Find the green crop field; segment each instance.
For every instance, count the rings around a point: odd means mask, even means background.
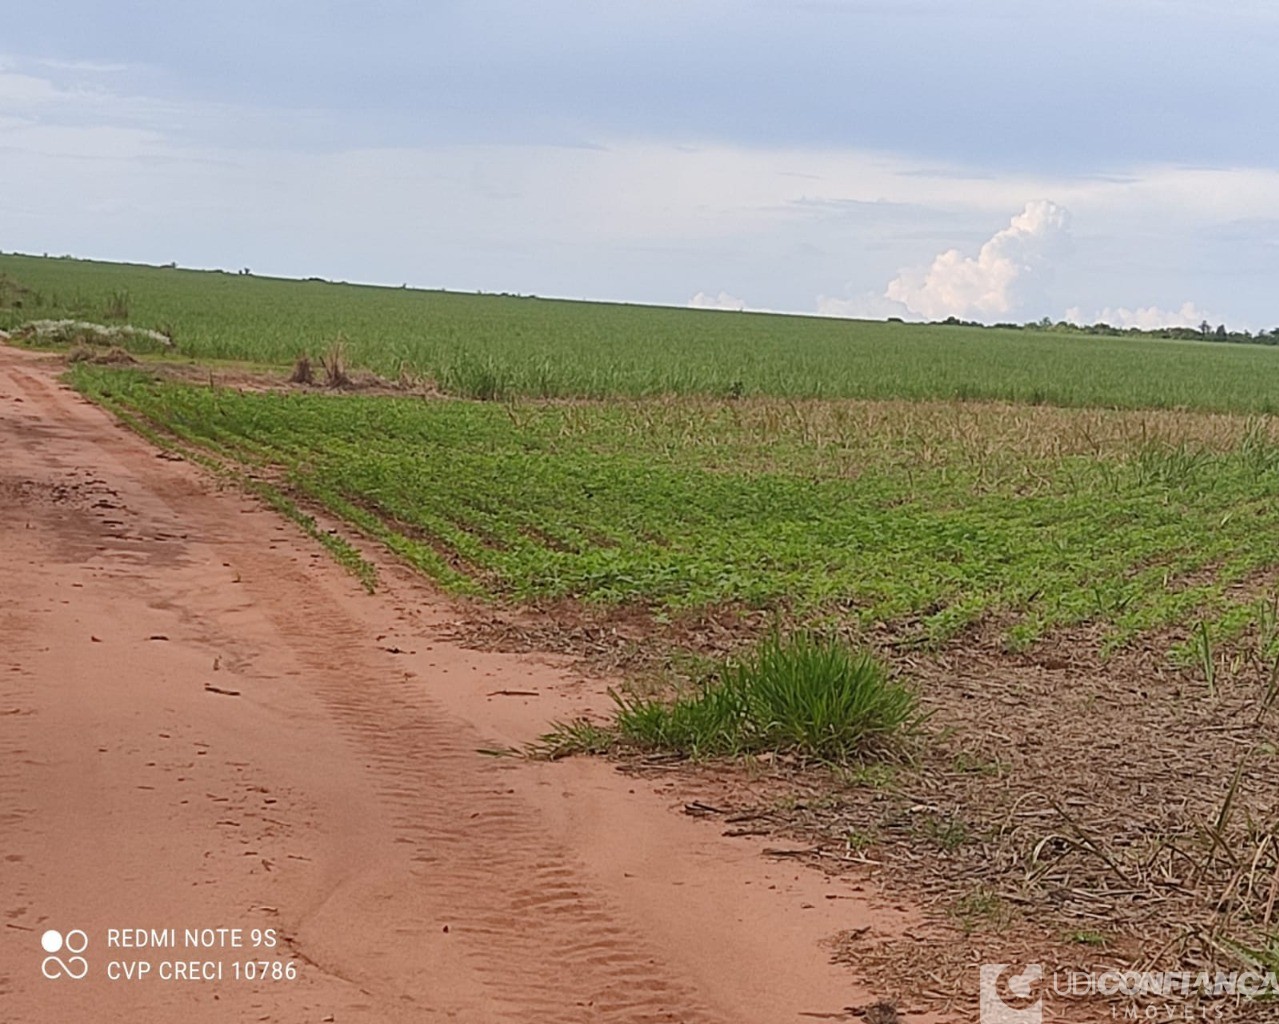
[[[1219,641],[1252,633],[1273,616],[1272,602],[1251,583],[1279,561],[1279,449],[1273,423],[1255,418],[944,403],[672,399],[599,403],[519,403],[247,392],[156,380],[146,372],[77,367],[72,383],[149,431],[216,453],[225,462],[269,475],[284,492],[319,504],[374,535],[450,588],[523,601],[573,600],[601,605],[639,604],[660,616],[729,606],[782,610],[805,619],[884,627],[923,644],[946,639],[976,622],[994,622],[1010,645],[1025,645],[1056,626],[1098,625],[1110,645],[1169,627],[1184,641],[1200,621]]]
[[[1279,350],[1271,347],[873,322],[583,303],[368,287],[61,259],[0,256],[0,327],[11,328],[29,319],[67,316],[98,322],[108,314],[173,335],[179,354],[194,358],[289,363],[304,351],[316,355],[342,336],[354,364],[392,378],[405,374],[431,379],[445,393],[477,398],[654,396],[663,395],[988,399],[1077,407],[1178,408],[1261,413],[1279,412]]]
[[[8,324],[36,315],[105,313],[174,335],[179,356],[285,364],[343,334],[356,365],[428,375],[446,392],[508,398],[505,402],[210,388],[143,371],[76,367],[72,382],[154,436],[173,438],[268,480],[278,500],[316,503],[361,528],[452,589],[508,600],[642,607],[662,617],[741,607],[883,630],[922,644],[944,641],[975,625],[992,626],[1010,645],[1023,646],[1054,630],[1086,626],[1108,647],[1160,633],[1169,649],[1266,635],[1274,606],[1263,583],[1279,558],[1279,426],[1264,413],[1279,377],[1279,353],[1271,348],[741,315],[380,289],[70,261],[4,257]],[[481,368],[501,384],[477,385]],[[1032,402],[971,401],[984,395]]]

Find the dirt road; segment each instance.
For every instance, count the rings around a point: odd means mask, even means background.
[[[585,759],[544,765],[477,752],[534,738],[548,720],[599,700],[593,689],[550,660],[470,651],[441,639],[452,610],[407,571],[385,565],[380,593],[370,598],[293,526],[187,464],[168,460],[55,381],[59,363],[0,346],[0,1014],[6,1022],[332,1021],[337,1022],[782,1022],[842,1018],[842,1009],[875,997],[828,962],[820,941],[840,929],[900,923],[850,890],[799,867],[762,858],[757,840],[722,838],[720,829],[675,812],[661,789]],[[49,954],[40,942],[53,929],[63,945]]]

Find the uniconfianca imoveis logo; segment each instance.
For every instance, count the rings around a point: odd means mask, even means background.
[[[1040,963],[999,963],[981,965],[979,1017],[980,1024],[1043,1024],[1043,990],[1044,972]]]

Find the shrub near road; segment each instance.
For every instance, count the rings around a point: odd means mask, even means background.
[[[618,697],[617,734],[620,740],[643,749],[670,750],[694,756],[788,751],[841,763],[873,752],[896,739],[917,718],[915,697],[904,685],[889,678],[887,670],[868,652],[856,652],[839,641],[802,632],[783,638],[775,634],[725,669],[721,678],[671,702],[647,697]]]

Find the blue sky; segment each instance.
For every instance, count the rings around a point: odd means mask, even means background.
[[[1257,329],[1279,325],[1279,136],[1273,129],[1279,86],[1279,14],[1274,5],[1173,0],[776,2],[312,3],[99,3],[44,0],[7,22],[0,69],[0,248],[462,289],[869,316],[1080,319],[1145,324],[1209,320]]]

